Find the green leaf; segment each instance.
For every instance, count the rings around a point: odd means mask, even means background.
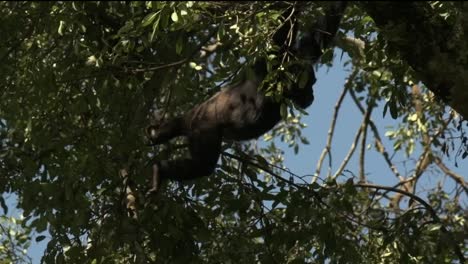
[[[161,19],[160,23],[162,28],[167,28],[169,21],[170,14],[170,10],[169,10],[166,8],[161,11],[160,19]]]
[[[332,61],[333,59],[333,49],[329,49],[325,50],[325,51],[321,57],[321,61],[324,63],[328,63]]]
[[[178,16],[176,11],[174,11],[171,15],[171,17],[172,21],[177,22],[178,20]]]
[[[309,88],[304,86],[306,86],[308,81],[310,77],[308,72],[307,71],[303,71],[303,73],[302,71],[299,77],[299,88],[303,89],[304,88]]]
[[[389,105],[391,117],[394,119],[397,119],[398,117],[398,109],[395,101],[393,100],[389,101],[390,105]]]
[[[257,162],[263,166],[268,166],[269,164],[267,160],[261,155],[255,155],[255,160],[256,158]]]
[[[287,108],[288,108],[286,104],[282,103],[280,109],[280,113],[282,118],[285,119],[287,118]]]
[[[45,217],[41,217],[41,218],[36,219],[32,222],[31,226],[36,228],[36,231],[40,233],[41,232],[45,231],[47,228],[47,219]]]
[[[179,56],[181,54],[183,47],[183,41],[182,37],[179,36],[176,42],[176,52]]]
[[[385,102],[387,103],[384,105],[383,113],[382,117],[384,118],[385,117],[389,107],[389,102]]]
[[[439,231],[441,229],[441,225],[439,224],[434,224],[430,226],[428,230],[431,232]]]
[[[43,235],[39,235],[41,236],[36,237],[35,241],[38,242],[39,242],[45,239],[47,237]]]
[[[8,208],[3,197],[4,196],[0,196],[0,206],[1,206],[3,210],[5,215],[8,214]]]
[[[158,11],[158,12],[150,14],[147,15],[142,21],[142,26],[145,27],[150,25],[154,20],[160,11]]]
[[[118,32],[120,34],[126,33],[132,30],[134,26],[134,25],[133,21],[129,20],[131,21],[126,21],[125,25],[120,28]]]
[[[58,33],[60,36],[63,36],[63,32],[65,25],[65,21],[62,20],[59,22]]]
[[[153,29],[150,39],[151,43],[154,39],[154,37],[159,25],[160,20],[160,16],[159,15],[157,19],[153,24]]]

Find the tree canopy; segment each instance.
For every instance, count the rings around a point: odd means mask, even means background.
[[[170,116],[182,113],[211,96],[227,83],[232,82],[258,58],[268,56],[269,39],[281,23],[280,15],[294,2],[201,2],[45,2],[0,2],[0,59],[0,180],[0,206],[5,215],[0,217],[0,263],[30,261],[22,249],[47,238],[47,248],[42,259],[43,263],[252,263],[450,263],[463,262],[466,254],[467,210],[462,206],[468,192],[464,177],[454,172],[444,158],[450,155],[462,161],[468,155],[468,145],[463,118],[468,116],[467,62],[468,42],[468,4],[463,2],[349,2],[335,43],[338,48],[325,50],[319,65],[333,67],[334,56],[349,56],[350,73],[337,104],[324,151],[312,175],[296,175],[293,168],[284,168],[282,152],[273,139],[285,142],[300,155],[300,146],[311,141],[302,131],[304,114],[285,101],[282,109],[284,121],[264,137],[263,144],[225,142],[215,175],[184,184],[169,183],[155,196],[147,196],[153,160],[187,156],[184,140],[176,140],[159,148],[147,147],[143,131],[155,109]],[[344,96],[350,96],[363,116],[354,144],[336,172],[322,173],[323,162],[330,154],[336,118]],[[365,173],[365,154],[370,147],[380,154],[399,183],[394,187],[369,182]],[[401,120],[401,126],[384,132],[394,145],[384,145],[381,133],[372,118],[373,113]],[[415,191],[420,180],[435,167],[440,178],[449,177],[453,192],[439,180],[421,195]],[[327,2],[307,2],[300,23],[311,23],[323,15]],[[391,158],[396,152],[416,159],[404,172]],[[8,197],[13,194],[24,217],[9,216]],[[359,151],[359,170],[345,174],[347,164],[358,147]],[[281,99],[281,80],[267,94]],[[271,68],[272,76],[289,73]],[[383,113],[372,112],[378,105],[383,105]]]

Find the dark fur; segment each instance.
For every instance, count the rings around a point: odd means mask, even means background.
[[[266,74],[266,61],[259,61],[254,65],[254,70],[257,77],[253,79],[245,79],[237,84],[222,90],[206,101],[196,106],[184,115],[167,121],[157,127],[149,126],[147,130],[148,136],[153,144],[160,144],[178,136],[188,136],[191,158],[158,162],[159,172],[159,177],[180,180],[192,179],[212,174],[216,166],[221,150],[221,143],[223,139],[240,141],[256,138],[270,130],[281,120],[280,109],[280,103],[275,101],[271,97],[267,97],[258,88]],[[320,29],[329,31],[329,35],[314,31],[304,33],[296,50],[286,46],[288,32],[296,30],[296,25],[292,23],[285,23],[273,37],[274,43],[280,47],[279,56],[287,49],[299,56],[306,56],[315,63],[321,55],[321,48],[328,47],[337,30],[341,16],[341,12],[333,14],[326,18],[326,24]],[[297,65],[292,69],[287,70],[298,76],[305,73],[310,77],[303,88],[297,83],[285,90],[284,97],[292,101],[298,106],[304,109],[311,105],[314,99],[312,86],[316,81],[312,65],[306,67]]]

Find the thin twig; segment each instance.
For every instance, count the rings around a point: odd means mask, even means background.
[[[133,69],[130,71],[136,73],[139,72],[143,72],[154,71],[162,69],[164,69],[176,66],[183,64],[188,61],[191,57],[188,57],[175,62],[164,64],[165,65],[160,65],[153,67],[145,68]]]
[[[361,143],[360,155],[359,160],[359,176],[360,182],[366,182],[365,171],[365,164],[364,166],[365,158],[366,147],[367,131],[371,114],[373,107],[373,102],[369,102],[363,122],[363,135]]]
[[[452,233],[448,231],[437,214],[437,213],[433,207],[421,198],[413,193],[391,187],[372,184],[357,183],[353,186],[359,187],[386,190],[398,193],[407,196],[421,204],[430,214],[434,221],[440,224],[440,230],[444,233],[451,237],[452,237]],[[451,242],[454,252],[460,260],[460,263],[465,263],[465,258],[459,246],[455,243],[456,239],[448,239],[449,243]]]
[[[240,161],[245,162],[258,168],[273,176],[274,178],[278,180],[289,184],[290,185],[295,187],[295,188],[304,190],[306,189],[310,191],[310,189],[306,188],[286,179],[285,179],[276,173],[271,170],[271,169],[251,160],[250,159],[241,157],[227,152],[223,152],[222,155],[230,157]],[[328,205],[322,201],[321,197],[315,192],[313,190],[311,193],[314,198],[320,203],[328,207]],[[296,176],[298,175],[291,173],[293,172],[288,172],[291,174]]]
[[[316,170],[311,182],[313,183],[316,182],[316,181],[319,176],[321,172],[321,168],[326,155],[326,154],[331,152],[331,146],[334,132],[337,119],[339,110],[341,107],[342,102],[348,90],[346,84],[339,98],[334,107],[333,117],[329,129],[327,133],[327,139],[326,144],[321,154],[317,163]],[[330,167],[329,170],[331,169]]]
[[[397,169],[395,165],[392,162],[390,156],[386,150],[379,133],[377,128],[375,124],[371,118],[369,118],[369,124],[374,135],[376,143],[376,147],[377,151],[381,153],[390,169],[394,174],[400,181],[405,180],[400,174]],[[350,90],[350,94],[352,98],[356,105],[363,115],[365,114],[365,111],[353,90]]]
[[[468,195],[468,188],[466,184],[463,176],[459,175],[448,168],[439,157],[435,157],[434,160],[435,164],[446,174],[459,184],[464,190]]]
[[[333,176],[332,175],[332,179],[336,179],[339,175],[340,176],[344,169],[354,153],[364,127],[362,123],[358,130],[358,131],[355,136],[352,144],[347,154],[343,160],[340,166]]]
[[[302,185],[297,184],[290,180],[285,179],[279,175],[275,173],[267,167],[263,166],[260,164],[249,159],[250,158],[245,158],[225,152],[221,154],[242,162],[244,162],[262,170],[271,175],[278,180],[286,183],[294,187],[298,190],[304,191],[307,193],[311,193],[312,195],[319,203],[327,208],[331,208],[328,204],[322,200],[320,196],[316,192],[306,187],[310,184]],[[371,226],[361,222],[357,220],[346,214],[343,214],[339,212],[335,212],[340,216],[354,223],[367,227],[367,228],[381,231],[385,231],[383,229]],[[296,177],[300,176],[289,171],[285,171]],[[271,166],[271,164],[268,165]]]
[[[359,70],[355,69],[348,79],[341,94],[340,95],[338,100],[334,107],[333,117],[327,135],[327,140],[326,145],[323,150],[318,160],[315,173],[311,181],[312,183],[316,182],[316,181],[319,176],[321,172],[321,168],[326,155],[328,152],[330,161],[329,172],[331,169],[331,146],[334,132],[339,110],[346,94],[349,89],[351,84],[354,80]]]
[[[452,119],[453,115],[450,115],[450,117],[447,121],[443,123],[442,128],[435,133],[432,137],[428,134],[428,131],[422,132],[423,153],[418,160],[414,171],[412,184],[411,186],[413,193],[416,193],[417,182],[426,169],[430,165],[434,162],[435,156],[431,148],[431,146],[436,138],[440,135],[440,133],[444,132],[447,127],[449,123]],[[421,91],[418,85],[412,85],[412,100],[415,111],[419,120],[423,120],[424,116],[423,108],[421,100]]]

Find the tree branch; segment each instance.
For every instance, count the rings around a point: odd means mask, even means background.
[[[372,102],[369,102],[368,107],[365,113],[363,123],[363,135],[361,143],[360,155],[359,160],[359,178],[360,182],[366,182],[365,171],[365,164],[364,166],[365,160],[366,144],[367,132],[370,118],[373,107]]]
[[[468,108],[466,103],[468,99],[468,94],[466,87],[468,72],[464,53],[468,44],[468,40],[465,36],[468,31],[465,26],[466,18],[461,19],[445,20],[436,10],[429,8],[430,2],[378,2],[368,1],[360,4],[374,20],[388,44],[388,49],[398,50],[401,58],[413,68],[418,78],[440,99],[447,103],[464,117],[468,118]],[[460,11],[466,12],[466,7],[461,7]]]
[[[354,153],[362,132],[363,130],[363,124],[362,122],[360,127],[359,127],[358,131],[355,136],[352,144],[347,154],[343,160],[340,166],[333,176],[332,175],[332,179],[336,179],[339,175],[340,176],[350,159]]]
[[[400,181],[404,180],[405,179],[401,176],[396,167],[392,162],[390,158],[390,156],[386,150],[381,138],[378,130],[375,124],[371,118],[369,118],[369,124],[374,135],[376,143],[376,147],[377,151],[381,153],[390,169],[394,174]],[[352,90],[350,90],[350,94],[353,100],[360,111],[364,116],[365,112],[365,111],[363,107],[357,98],[356,93]]]
[[[331,146],[334,132],[337,119],[339,110],[341,106],[343,100],[346,94],[348,89],[346,85],[345,86],[339,98],[334,107],[334,109],[332,121],[329,129],[327,135],[327,141],[325,146],[321,154],[317,163],[316,170],[311,182],[315,183],[320,174],[322,165],[324,160],[327,153],[330,154]],[[331,165],[330,163],[329,169],[330,171],[331,169]],[[330,162],[331,162],[331,156],[330,158]]]
[[[434,160],[435,164],[446,174],[450,177],[456,182],[461,185],[461,186],[468,195],[468,188],[466,184],[463,176],[459,175],[451,170],[447,167],[445,165],[439,157],[435,157]]]
[[[354,186],[358,187],[378,189],[391,191],[399,193],[409,197],[414,200],[418,202],[428,211],[435,222],[441,224],[441,231],[447,235],[452,238],[452,233],[446,229],[433,207],[421,198],[420,197],[409,192],[391,187],[372,184],[359,183],[354,185]],[[454,239],[450,239],[454,252],[460,260],[460,263],[465,263],[465,258],[462,252],[460,247],[456,244]]]
[[[353,83],[359,71],[357,68],[351,74],[346,82],[343,90],[339,97],[339,98],[335,105],[331,124],[327,134],[327,141],[325,146],[321,154],[317,163],[316,170],[313,177],[311,181],[313,184],[317,180],[320,174],[322,165],[326,154],[329,154],[329,160],[330,158],[329,167],[329,174],[331,170],[331,146],[335,128],[336,122],[338,117],[338,113],[341,107],[343,101],[348,90],[350,90]]]

